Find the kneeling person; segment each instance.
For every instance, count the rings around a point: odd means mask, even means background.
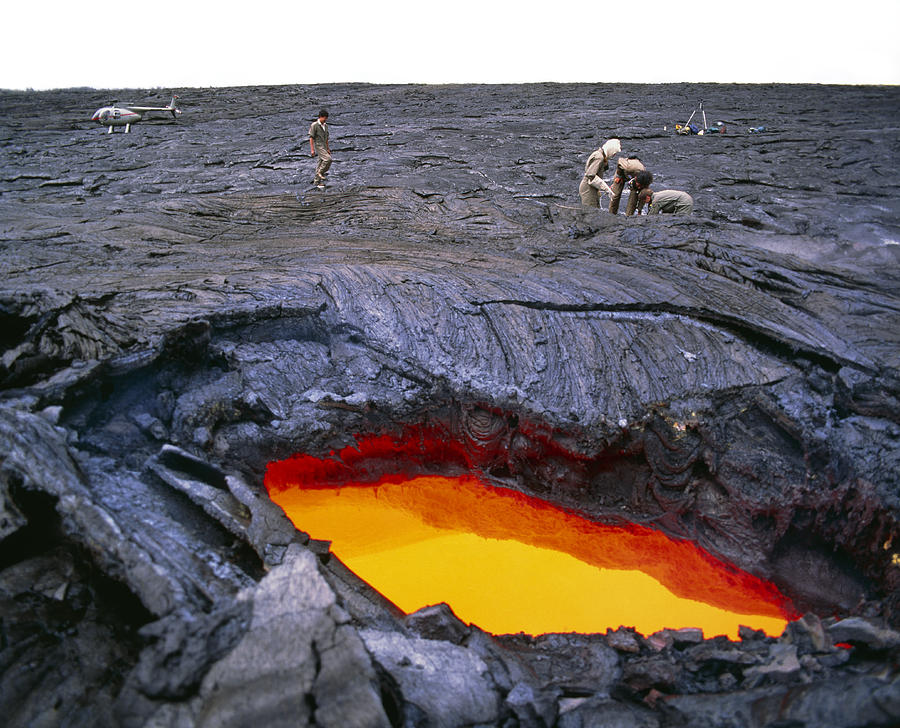
[[[638,211],[639,215],[645,204],[649,204],[648,214],[657,214],[664,213],[680,215],[691,215],[693,208],[693,199],[687,192],[676,190],[663,190],[656,192],[648,188],[641,191]]]

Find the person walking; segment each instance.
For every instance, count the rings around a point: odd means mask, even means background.
[[[584,176],[579,186],[579,194],[583,205],[590,207],[600,207],[599,196],[601,190],[612,196],[612,191],[605,181],[600,176],[609,169],[609,159],[621,151],[621,146],[618,139],[613,138],[606,142],[589,156],[585,166]]]
[[[312,123],[309,130],[310,152],[313,157],[319,156],[313,184],[320,189],[325,189],[325,178],[332,162],[332,158],[329,143],[329,132],[327,124],[328,111],[324,108],[319,111],[317,120]]]
[[[646,169],[638,157],[619,158],[617,163],[616,172],[611,189],[611,196],[609,210],[610,214],[617,214],[622,193],[627,182],[632,181],[638,173]],[[626,216],[634,215],[638,199],[637,194],[639,190],[634,185],[630,185],[630,193],[626,208]]]

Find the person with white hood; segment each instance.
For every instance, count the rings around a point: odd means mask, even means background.
[[[612,191],[605,181],[600,176],[609,169],[609,159],[621,151],[621,146],[618,139],[613,138],[607,141],[590,155],[587,161],[583,178],[579,186],[579,194],[583,205],[591,207],[599,207],[599,195],[601,190],[612,196]]]

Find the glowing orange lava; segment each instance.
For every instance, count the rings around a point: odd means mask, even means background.
[[[363,467],[362,476],[375,482],[334,484],[334,476],[347,474],[343,451],[341,461],[301,456],[269,465],[265,479],[268,491],[298,528],[319,539],[332,541],[332,551],[359,576],[408,613],[444,600],[460,618],[493,633],[601,632],[625,624],[646,635],[663,628],[701,627],[707,636],[725,634],[735,639],[741,624],[778,635],[792,613],[789,603],[772,585],[713,558],[691,542],[674,540],[659,531],[635,525],[613,526],[599,524],[517,491],[492,487],[474,477],[398,476],[376,479]]]

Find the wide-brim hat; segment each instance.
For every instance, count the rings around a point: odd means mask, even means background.
[[[618,139],[613,138],[604,143],[602,147],[605,155],[608,159],[617,154],[621,151],[621,145]]]

